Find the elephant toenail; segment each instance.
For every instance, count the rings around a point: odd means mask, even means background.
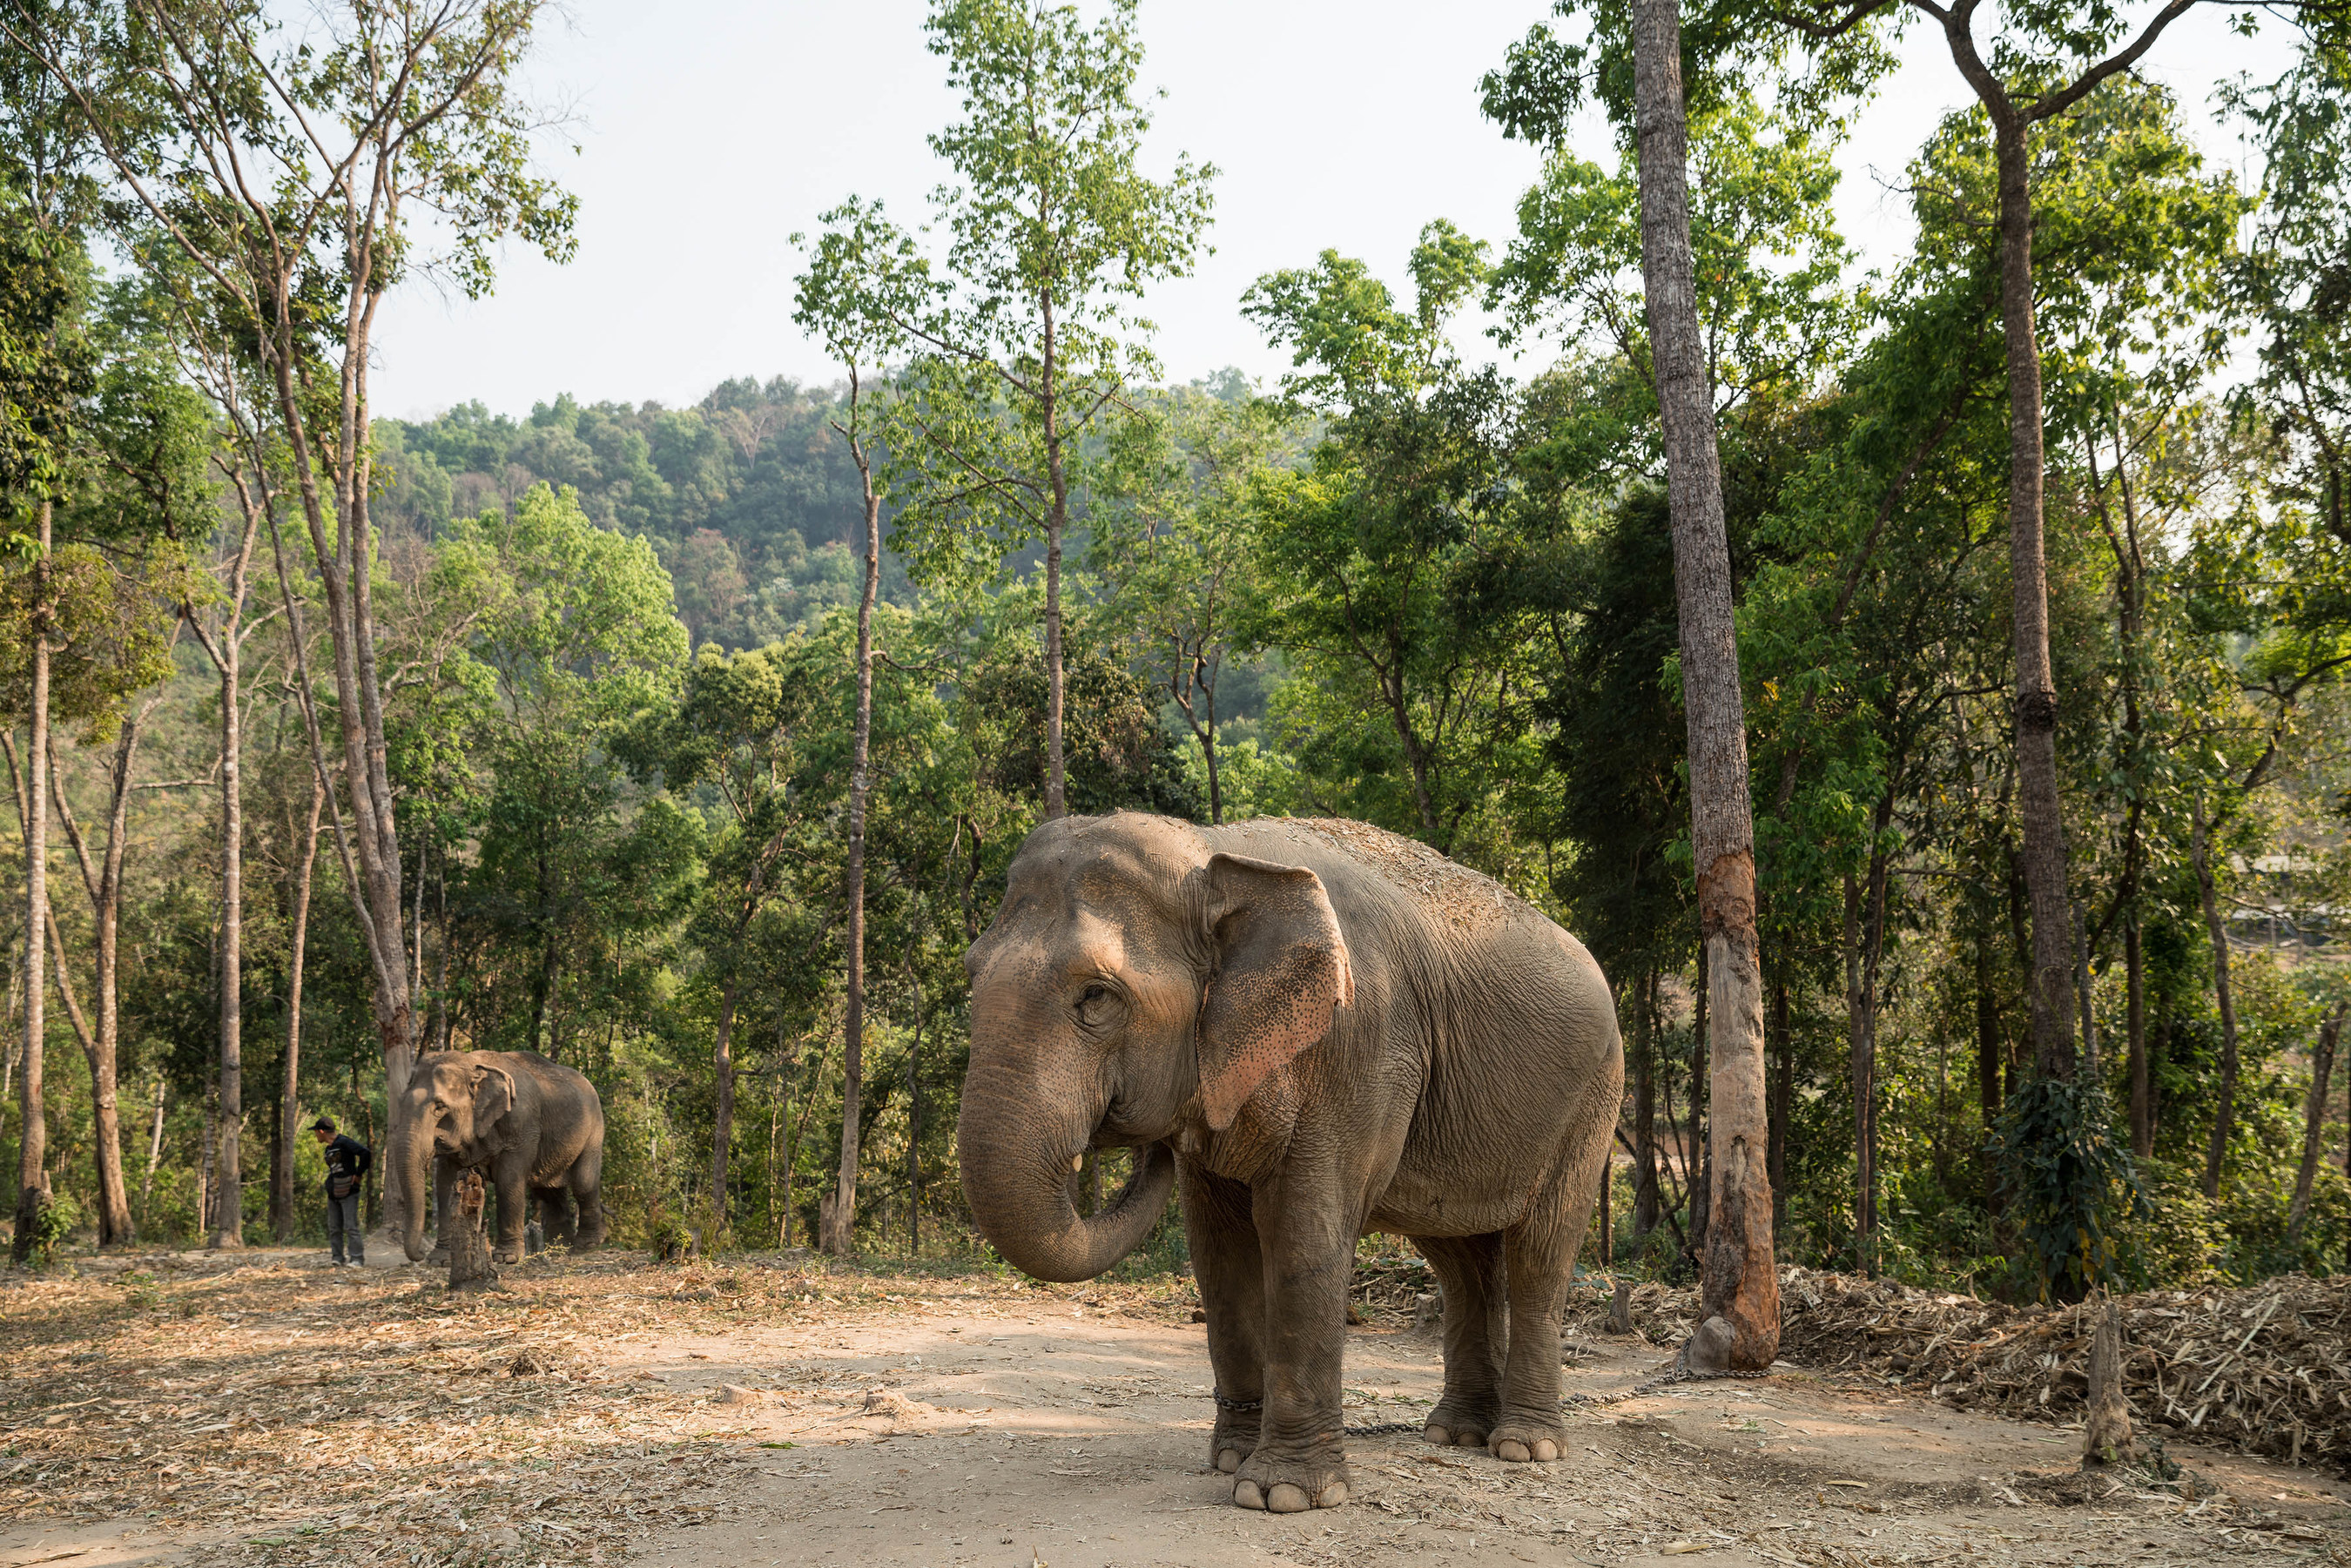
[[[1290,1483],[1276,1483],[1267,1495],[1265,1506],[1270,1512],[1284,1513],[1304,1511],[1311,1506],[1311,1500],[1301,1488]]]
[[[1242,1460],[1242,1456],[1236,1449],[1224,1449],[1217,1454],[1215,1460],[1216,1469],[1224,1473],[1230,1474],[1237,1471]]]
[[[1349,1489],[1346,1482],[1333,1482],[1314,1499],[1316,1508],[1334,1508],[1343,1504],[1347,1500]]]
[[[1530,1458],[1530,1451],[1526,1445],[1516,1440],[1505,1439],[1495,1445],[1495,1456],[1500,1459],[1512,1462],[1524,1462]]]
[[[1549,1462],[1558,1458],[1559,1449],[1555,1443],[1547,1439],[1540,1439],[1533,1446],[1533,1458],[1538,1462]]]
[[[1247,1479],[1238,1481],[1234,1490],[1233,1500],[1238,1506],[1255,1510],[1264,1510],[1267,1504],[1256,1482]]]
[[[1424,1439],[1434,1445],[1441,1447],[1451,1446],[1453,1439],[1451,1432],[1446,1427],[1432,1423],[1424,1427]]]

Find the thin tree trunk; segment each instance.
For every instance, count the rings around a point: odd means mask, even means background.
[[[34,564],[34,610],[31,627],[28,758],[29,809],[24,837],[26,885],[24,1048],[19,1079],[20,1143],[12,1257],[20,1265],[31,1260],[43,1213],[48,1204],[43,1067],[47,974],[47,809],[38,782],[48,775],[50,653],[48,640],[53,504],[45,497],[36,507],[38,554]]]
[[[1660,1223],[1660,1191],[1655,1135],[1656,1058],[1651,977],[1646,970],[1637,977],[1634,997],[1635,1018],[1634,1084],[1635,1222],[1636,1241],[1646,1238]]]
[[[731,1051],[731,1038],[737,997],[737,981],[731,976],[722,988],[714,1050],[716,1083],[716,1102],[714,1120],[711,1183],[712,1202],[722,1224],[729,1213],[728,1193],[729,1162],[734,1124],[737,1075]]]
[[[152,1117],[149,1155],[140,1197],[140,1213],[145,1216],[151,1204],[153,1181],[160,1161],[165,1122],[168,1080],[160,1071],[157,1074]]]
[[[1994,110],[2000,211],[2001,292],[2010,400],[2010,520],[2018,803],[2023,840],[2022,866],[2031,911],[2032,966],[2030,991],[2035,1071],[2044,1077],[2070,1080],[2075,1070],[2069,931],[2069,895],[2055,743],[2059,707],[2051,659],[2044,543],[2043,390],[2034,313],[2027,127],[2018,116]]]
[[[220,833],[223,862],[219,963],[218,1152],[215,1164],[218,1202],[210,1245],[215,1249],[242,1249],[241,1137],[242,1134],[242,851],[240,638],[234,607],[220,641],[222,712]]]
[[[1050,491],[1046,519],[1047,542],[1044,648],[1047,679],[1047,775],[1043,816],[1050,821],[1066,815],[1064,728],[1064,671],[1061,584],[1063,538],[1068,518],[1068,488],[1057,406],[1058,375],[1056,324],[1050,295],[1041,295],[1042,354],[1038,379]]]
[[[2233,1122],[2234,1099],[2239,1071],[2238,1035],[2231,980],[2231,955],[2225,924],[2218,905],[2216,878],[2210,862],[2210,829],[2200,800],[2195,804],[2191,828],[2191,856],[2214,961],[2214,977],[2221,1030],[2221,1052],[2213,1120],[2202,1184],[2205,1197],[2217,1198]]]
[[[843,1114],[839,1163],[831,1204],[823,1210],[822,1248],[837,1257],[853,1251],[860,1151],[864,1008],[865,843],[869,792],[872,688],[872,612],[878,593],[879,506],[868,451],[858,437],[851,437],[852,455],[860,471],[864,508],[864,567],[857,622],[856,683],[845,877],[847,908]],[[1049,559],[1048,652],[1050,773],[1048,783],[1048,816],[1061,815],[1060,683],[1060,631],[1058,600],[1059,533],[1055,533]],[[1051,366],[1046,367],[1050,436]],[[852,367],[852,398],[858,390]]]
[[[271,1206],[273,1238],[281,1244],[290,1241],[297,1227],[294,1190],[295,1137],[298,1135],[301,1030],[308,922],[324,793],[314,781],[309,810],[301,838],[290,920],[286,1033],[277,1116],[278,1133],[273,1161]]]
[[[1708,983],[1705,947],[1699,946],[1697,957],[1697,988],[1694,1005],[1692,1078],[1689,1088],[1689,1122],[1687,1141],[1690,1190],[1690,1249],[1694,1263],[1702,1267],[1709,1219],[1711,1158],[1705,1125],[1706,1094],[1708,1082],[1707,998]]]
[[[1769,1138],[1750,780],[1711,386],[1695,295],[1677,0],[1635,0],[1633,21],[1644,284],[1668,471],[1701,938],[1708,949],[1714,1151],[1709,1243],[1701,1278],[1704,1322],[1684,1352],[1687,1365],[1708,1369],[1767,1369],[1777,1354],[1780,1318],[1772,1238],[1772,1198],[1766,1168]]]
[[[2322,1025],[2312,1053],[2312,1081],[2306,1100],[2304,1141],[2294,1195],[2290,1204],[2287,1231],[2289,1244],[2299,1245],[2309,1212],[2320,1152],[2321,1137],[2331,1086],[2334,1062],[2344,1021],[2351,1004],[2339,1002]]]
[[[1849,1052],[1855,1125],[1855,1258],[1857,1270],[1867,1277],[1876,1273],[1878,1245],[1876,1053],[1876,1024],[1885,926],[1888,852],[1885,845],[1892,814],[1894,785],[1890,779],[1874,817],[1871,856],[1864,882],[1845,881]]]
[[[2154,1125],[2145,1003],[2145,981],[2142,932],[2137,914],[2128,916],[2125,927],[2127,1057],[2131,1142],[2134,1157],[2143,1160],[2152,1155]]]
[[[1775,1197],[1775,1223],[1783,1219],[1785,1169],[1790,1115],[1792,1111],[1794,1049],[1791,1030],[1789,988],[1783,974],[1773,987],[1772,1032],[1776,1044],[1776,1070],[1769,1090],[1767,1175]]]

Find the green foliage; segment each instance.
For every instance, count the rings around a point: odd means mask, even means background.
[[[2032,1081],[2009,1098],[1989,1147],[1992,1158],[2006,1170],[2008,1207],[2024,1249],[2017,1260],[2022,1284],[2043,1300],[2078,1301],[2094,1287],[2117,1280],[2124,1229],[2146,1218],[2148,1207],[2126,1149],[2116,1145],[2110,1106],[2097,1084],[2043,1078]]]

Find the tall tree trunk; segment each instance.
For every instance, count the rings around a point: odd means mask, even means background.
[[[1633,1060],[1635,1194],[1634,1214],[1636,1241],[1646,1239],[1660,1223],[1661,1202],[1655,1133],[1656,1061],[1652,980],[1646,970],[1637,977],[1634,998],[1635,1055]]]
[[[2202,1184],[2206,1198],[2217,1198],[2233,1122],[2234,1099],[2239,1071],[2238,1037],[2231,979],[2231,955],[2225,923],[2218,905],[2217,881],[2211,862],[2210,827],[2200,800],[2194,805],[2191,827],[2191,856],[2214,963],[2214,978],[2221,1030],[2220,1077],[2215,1094],[2214,1114]]]
[[[2145,982],[2142,930],[2135,912],[2126,918],[2124,931],[2126,993],[2126,1041],[2131,1145],[2135,1158],[2145,1160],[2152,1155],[2154,1129],[2145,1002]]]
[[[1062,547],[1068,515],[1068,487],[1058,407],[1057,328],[1050,297],[1042,295],[1042,355],[1038,382],[1049,484],[1046,526],[1047,539],[1044,649],[1047,680],[1047,769],[1044,815],[1049,821],[1066,815],[1063,632],[1061,594]]]
[[[2068,883],[2055,746],[2059,707],[2051,657],[2043,520],[2044,463],[2041,358],[2037,347],[2032,252],[2033,217],[2030,195],[2028,128],[2019,114],[1993,109],[2000,207],[2001,295],[2010,400],[2010,520],[2018,802],[2023,839],[2022,867],[2031,910],[2032,968],[2030,993],[2036,1073],[2068,1080],[2075,1071]]]
[[[215,1249],[242,1249],[241,1139],[243,1127],[241,1040],[242,1011],[242,852],[240,636],[233,620],[220,639],[222,716],[220,834],[223,869],[218,981],[220,988],[218,1081],[219,1142],[216,1161],[218,1202],[210,1245]]]
[[[1777,1055],[1768,1109],[1768,1142],[1767,1176],[1775,1197],[1775,1224],[1784,1221],[1785,1166],[1792,1095],[1794,1046],[1791,1029],[1789,988],[1783,972],[1773,988],[1772,1033]]]
[[[299,1074],[307,931],[323,797],[314,779],[309,810],[301,836],[290,915],[287,1015],[277,1121],[277,1142],[273,1153],[271,1214],[273,1238],[281,1245],[291,1240],[298,1223],[294,1193],[295,1138],[299,1135]]]
[[[2312,1052],[2312,1080],[2306,1101],[2303,1146],[2294,1194],[2290,1204],[2287,1231],[2289,1244],[2299,1245],[2307,1218],[2320,1152],[2321,1137],[2330,1092],[2334,1062],[2344,1021],[2351,1004],[2338,1002],[2322,1025]]]
[[[1633,20],[1644,285],[1668,471],[1701,938],[1708,949],[1714,1151],[1709,1243],[1701,1278],[1704,1321],[1684,1354],[1692,1368],[1761,1370],[1777,1355],[1780,1317],[1772,1239],[1772,1198],[1765,1165],[1769,1141],[1751,807],[1727,539],[1708,360],[1697,309],[1687,193],[1687,141],[1677,0],[1635,0]]]
[[[868,453],[860,441],[852,440],[852,455],[860,470],[864,508],[864,568],[857,621],[856,682],[845,876],[847,910],[843,1113],[840,1157],[831,1205],[823,1208],[822,1249],[837,1257],[853,1251],[861,1130],[864,1008],[865,840],[870,787],[870,751],[872,690],[872,612],[878,593],[879,506]],[[1050,558],[1047,647],[1049,666],[1051,772],[1048,784],[1048,816],[1061,814],[1060,693],[1058,581],[1058,533]]]
[[[1884,936],[1889,853],[1885,846],[1892,812],[1894,786],[1890,779],[1874,817],[1871,855],[1865,878],[1858,885],[1849,875],[1845,884],[1849,1054],[1855,1130],[1855,1232],[1856,1270],[1873,1277],[1877,1266],[1878,1201],[1876,1174],[1877,1132],[1876,1084],[1876,1024]]]
[[[152,1186],[160,1161],[164,1128],[169,1081],[160,1071],[157,1074],[152,1109],[148,1158],[140,1197],[140,1212],[145,1215],[151,1203]]]
[[[48,774],[50,653],[48,637],[53,504],[45,497],[37,507],[38,555],[33,566],[34,591],[29,673],[28,816],[25,828],[26,894],[25,1032],[19,1086],[21,1113],[18,1182],[12,1257],[20,1265],[33,1257],[36,1235],[48,1203],[43,1069],[47,976],[47,809],[38,782]]]
[[[1689,1249],[1694,1262],[1702,1267],[1709,1219],[1711,1158],[1709,1144],[1706,1136],[1706,1096],[1708,1081],[1707,998],[1708,983],[1705,947],[1698,946],[1697,960],[1697,989],[1694,1007],[1692,1077],[1689,1088],[1689,1129],[1684,1147],[1689,1152],[1687,1169],[1690,1184]]]
[[[714,1050],[716,1086],[716,1101],[714,1118],[711,1174],[712,1202],[722,1224],[731,1211],[728,1200],[729,1161],[735,1117],[737,1073],[731,1052],[731,1039],[737,997],[737,980],[731,975],[722,988]]]
[[[93,909],[95,1021],[83,1036],[92,1082],[99,1246],[105,1248],[130,1244],[134,1231],[123,1165],[119,1109],[119,918],[131,772],[141,729],[161,698],[151,700],[124,718],[110,768],[109,837],[95,865],[65,789],[60,758],[51,747],[49,786],[52,804],[74,852]],[[55,956],[62,983],[65,960],[61,947]],[[19,793],[20,820],[26,800]]]

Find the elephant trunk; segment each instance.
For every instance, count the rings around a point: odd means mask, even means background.
[[[435,1133],[435,1120],[429,1105],[414,1108],[395,1142],[392,1151],[396,1181],[400,1182],[404,1211],[403,1251],[410,1261],[420,1261],[428,1255],[424,1239],[424,1216],[432,1186],[428,1176]]]
[[[963,1188],[971,1212],[983,1236],[1015,1267],[1041,1281],[1071,1282],[1094,1278],[1116,1263],[1149,1235],[1167,1200],[1176,1176],[1174,1155],[1161,1143],[1144,1147],[1131,1178],[1114,1200],[1092,1217],[1077,1213],[1070,1179],[1071,1163],[1091,1139],[1092,1128],[1057,1127],[1040,1113],[1036,1086],[977,1082],[967,1084],[958,1136]]]

